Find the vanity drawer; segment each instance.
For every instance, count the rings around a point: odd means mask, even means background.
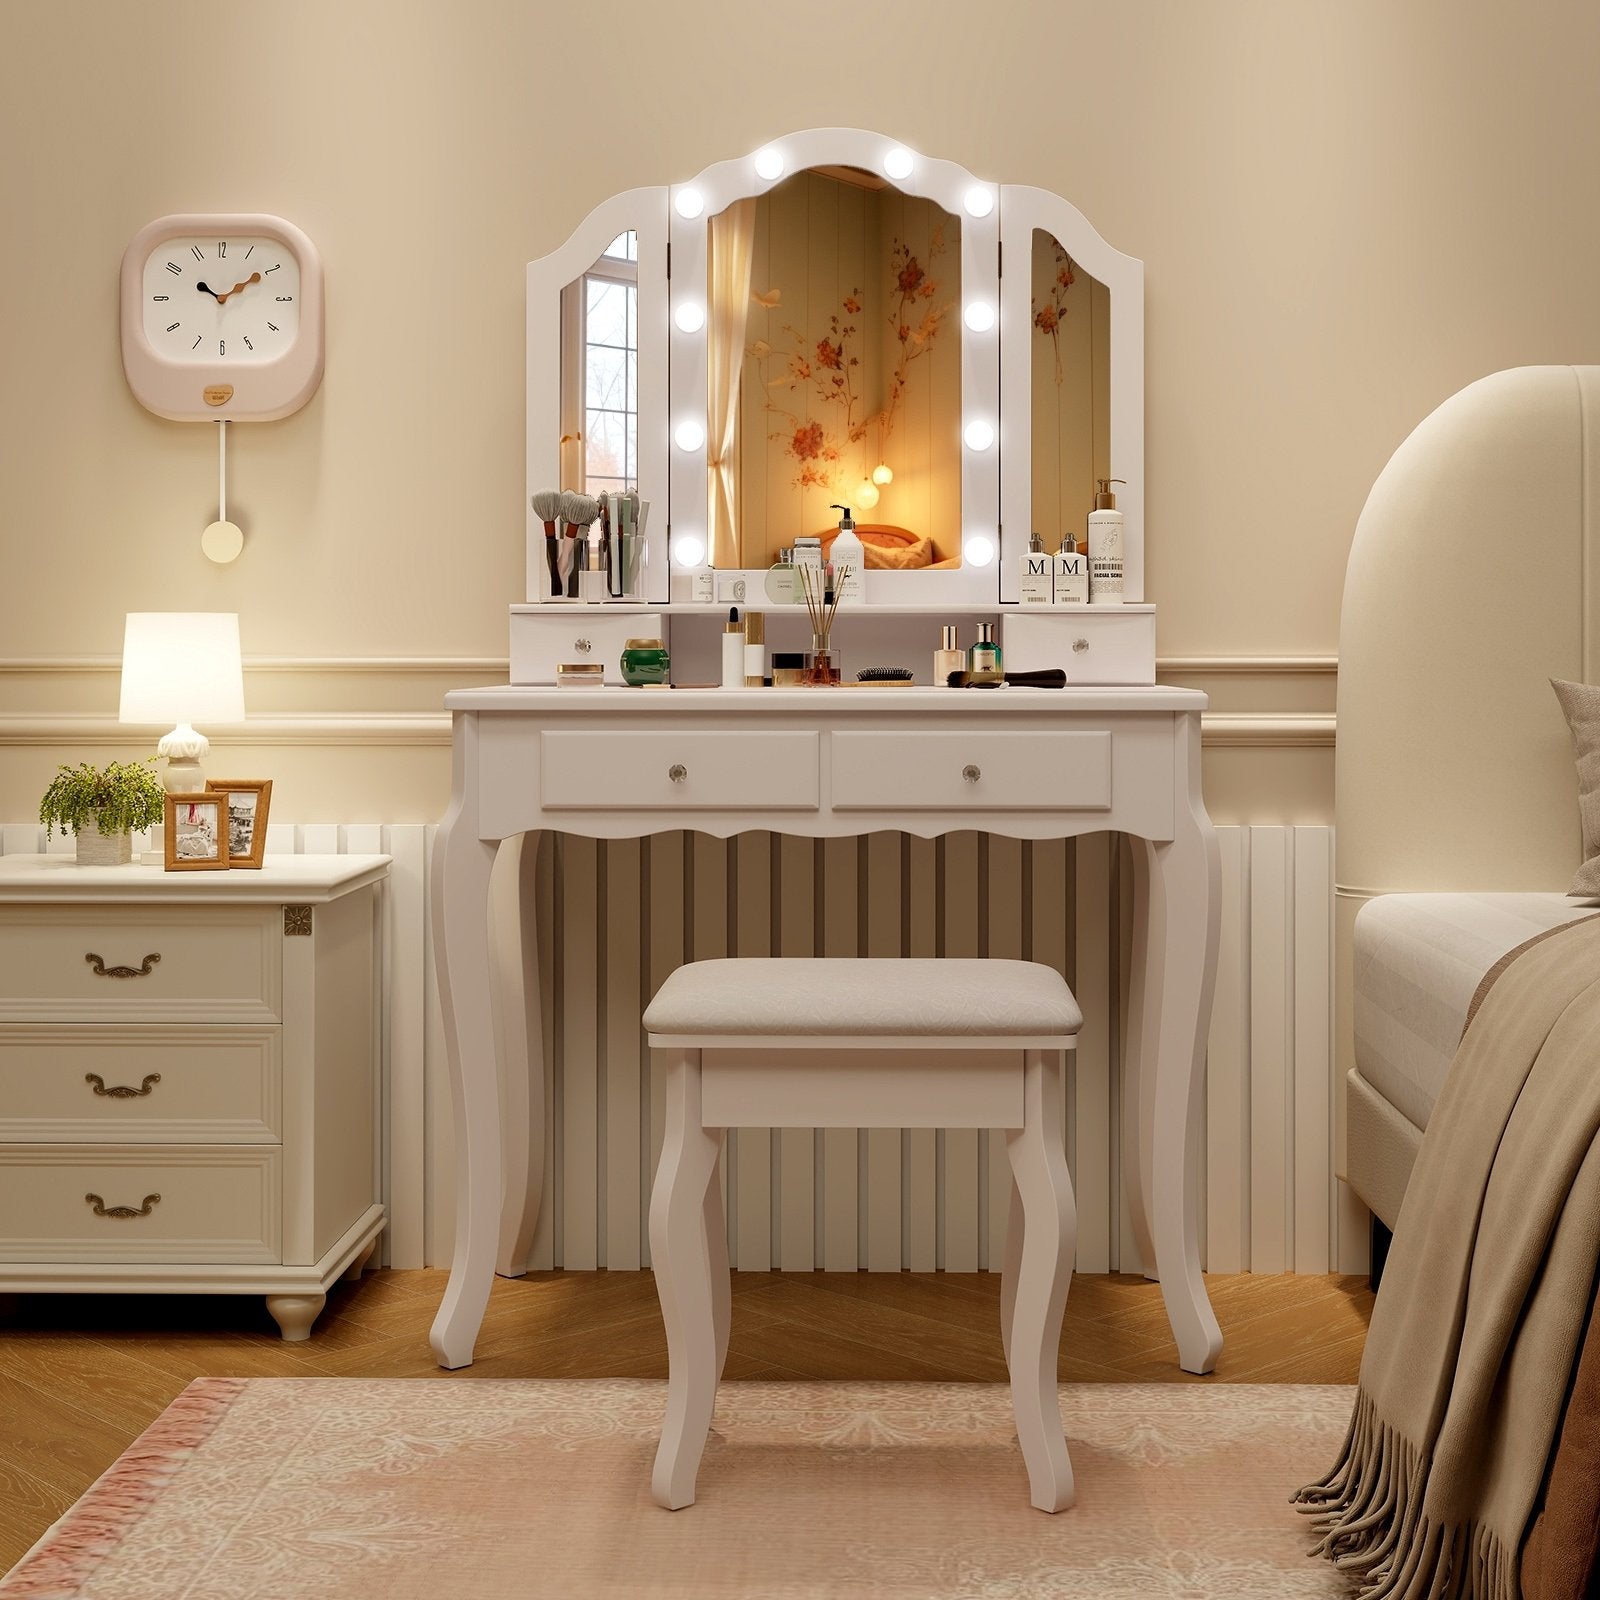
[[[838,810],[930,811],[993,810],[1061,811],[1110,809],[1112,788],[1112,734],[1102,730],[1020,732],[989,731],[910,733],[880,732],[842,732],[831,734],[832,804]]]
[[[260,1263],[280,1261],[280,1156],[276,1146],[148,1146],[143,1148],[0,1145],[0,1262],[211,1263]]]
[[[1061,610],[1025,614],[1008,612],[1003,624],[1004,664],[1008,671],[1065,670],[1068,685],[1142,685],[1155,683],[1155,613],[1153,607]]]
[[[205,906],[197,915],[184,909],[134,906],[62,907],[11,905],[0,907],[0,1021],[276,1021],[280,1008],[281,908]]]
[[[540,798],[544,809],[678,811],[764,810],[816,811],[819,806],[819,733],[807,730],[747,732],[636,732],[623,737],[603,732],[551,731],[540,733]]]
[[[279,1027],[55,1026],[14,1025],[0,1028],[0,1143],[225,1143],[276,1142],[280,1124],[281,1072]]]
[[[554,685],[557,666],[564,663],[601,663],[605,667],[604,682],[609,685],[622,685],[620,662],[625,643],[631,638],[659,637],[667,643],[667,616],[607,615],[603,609],[553,604],[533,612],[513,611],[510,620],[510,680],[513,684]]]

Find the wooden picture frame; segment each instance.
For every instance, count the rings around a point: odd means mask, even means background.
[[[227,860],[229,866],[236,869],[261,869],[264,859],[266,834],[272,789],[272,780],[231,780],[207,779],[207,792],[228,794],[226,815],[228,851]],[[248,830],[248,837],[241,837],[239,830]]]
[[[164,820],[164,868],[170,871],[228,870],[229,864],[226,848],[226,796],[213,791],[189,794],[169,794],[165,797]]]

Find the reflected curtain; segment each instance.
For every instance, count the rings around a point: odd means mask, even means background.
[[[740,567],[736,476],[740,387],[748,313],[756,211],[755,199],[739,200],[710,220],[708,262],[708,545],[713,566]]]

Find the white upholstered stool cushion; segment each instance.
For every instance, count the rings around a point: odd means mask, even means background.
[[[698,961],[675,970],[662,986],[642,1017],[650,1035],[680,1038],[707,1036],[863,1036],[1068,1039],[1080,1030],[1083,1015],[1069,987],[1057,971],[1039,963],[1004,959],[750,958]]]

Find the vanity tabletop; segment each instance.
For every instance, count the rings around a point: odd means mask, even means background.
[[[169,899],[215,903],[277,903],[287,898],[310,903],[324,902],[384,878],[391,858],[384,854],[300,855],[267,853],[262,868],[206,872],[167,872],[163,867],[135,862],[113,866],[79,866],[72,855],[13,855],[0,857],[0,903],[61,901],[140,902]]]
[[[563,688],[534,685],[498,685],[450,691],[444,701],[450,711],[569,713],[581,715],[643,714],[680,717],[698,712],[760,714],[764,712],[809,713],[830,718],[857,714],[921,716],[980,715],[1057,715],[1204,711],[1209,699],[1203,691],[1158,685],[1139,685],[1038,689],[1008,685],[998,690],[955,690],[933,686],[733,689],[711,688]]]

